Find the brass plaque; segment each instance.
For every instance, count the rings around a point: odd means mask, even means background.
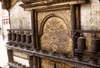
[[[48,12],[44,12],[46,13],[42,12],[38,13],[38,29],[39,33],[43,33],[40,38],[41,46],[42,49],[45,50],[53,52],[66,53],[70,53],[71,51],[72,41],[70,35],[71,29],[70,18],[70,14],[69,10],[58,10],[60,11],[56,11],[50,12],[52,11]],[[42,26],[40,25],[45,24]]]

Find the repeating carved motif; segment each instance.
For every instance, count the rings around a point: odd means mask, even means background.
[[[70,10],[65,9],[63,10],[54,11],[42,12],[38,12],[37,15],[38,21],[37,19],[38,25],[38,32],[40,32],[40,26],[42,22],[45,17],[51,14],[54,14],[59,17],[63,19],[68,29],[66,29],[70,31],[71,29],[70,16]]]
[[[42,68],[54,68],[54,64],[56,64],[56,67],[59,68],[73,68],[71,66],[63,64],[64,63],[54,63],[53,61],[45,59],[41,59],[41,64],[42,62],[41,66],[42,64]]]
[[[42,49],[45,50],[53,52],[66,53],[71,53],[72,47],[71,48],[72,41],[70,37],[71,28],[70,19],[70,13],[66,10],[67,11],[62,10],[58,11],[44,13],[38,13],[38,27],[39,33],[41,33],[41,29],[43,29],[43,33],[40,38],[41,46]],[[54,18],[53,16],[49,18],[45,21],[43,22],[45,22],[44,26],[41,27],[41,23],[42,25],[44,18],[45,20],[46,15],[47,16],[51,14],[54,14]],[[68,14],[65,13],[67,12]]]
[[[56,64],[57,68],[74,68],[70,66],[66,64],[66,65],[62,63],[58,63]]]
[[[41,45],[42,48],[53,52],[58,51],[56,52],[60,51],[58,52],[71,51],[69,50],[71,45],[69,44],[71,43],[70,38],[69,38],[67,29],[68,29],[66,25],[62,19],[55,17],[51,17],[53,18],[48,19],[45,24],[44,26],[42,38],[41,36],[41,43],[42,47]]]
[[[45,59],[41,59],[41,62],[42,68],[54,68],[54,62],[50,60]]]

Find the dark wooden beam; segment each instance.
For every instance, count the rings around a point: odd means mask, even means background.
[[[64,1],[60,2],[49,2],[43,1],[37,2],[26,4],[21,4],[20,6],[24,8],[26,10],[30,10],[35,9],[35,10],[39,9],[43,9],[52,8],[56,6],[57,7],[59,7],[63,5],[63,6],[66,5],[64,6],[68,5],[81,4],[87,2],[84,0],[77,0],[73,1],[66,1],[62,2]]]
[[[47,54],[40,51],[35,51],[37,50],[32,51],[19,48],[10,46],[7,46],[7,48],[14,50],[16,50],[24,52],[29,54],[29,53],[34,55],[35,56],[37,57],[35,58],[39,58],[34,60],[36,60],[36,62],[40,62],[37,60],[40,58],[44,58],[57,62],[62,62],[62,63],[70,65],[74,67],[79,67],[79,68],[83,67],[88,68],[100,68],[100,65],[96,64],[98,65],[94,64],[92,64],[87,62],[81,61],[77,61],[73,59],[65,58],[62,56],[56,56],[52,54],[47,53],[49,54]],[[36,68],[42,68],[37,66],[39,65],[41,65],[36,63],[35,65],[37,65]]]
[[[79,29],[75,30],[75,32],[82,33],[89,33],[100,34],[100,30],[77,30]]]
[[[32,29],[7,29],[7,31],[32,31]]]

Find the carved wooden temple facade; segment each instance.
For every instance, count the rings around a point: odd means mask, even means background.
[[[8,37],[7,48],[9,63],[7,64],[11,67],[9,68],[100,68],[100,1],[98,0],[1,0],[2,2],[3,8],[8,10],[9,12],[11,29],[8,30]]]

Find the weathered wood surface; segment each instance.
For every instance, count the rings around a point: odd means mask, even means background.
[[[45,68],[47,67],[44,65],[47,65],[52,68],[63,68],[70,67],[66,65],[68,64],[71,67],[88,68],[96,68],[94,67],[100,68],[100,65],[98,64],[92,64],[87,61],[91,58],[95,58],[99,60],[97,61],[100,62],[100,58],[96,55],[98,54],[99,55],[100,53],[94,54],[90,54],[83,52],[82,57],[82,61],[79,61],[72,59],[72,56],[70,59],[63,56],[63,57],[58,55],[61,54],[62,56],[62,53],[70,54],[72,53],[72,49],[71,30],[72,29],[71,26],[72,25],[70,19],[71,19],[70,17],[71,13],[72,13],[74,19],[74,16],[72,12],[71,12],[69,10],[69,6],[74,4],[78,4],[85,3],[85,1],[83,0],[77,0],[79,1],[63,2],[59,3],[54,4],[56,3],[46,2],[45,4],[45,1],[41,2],[37,2],[29,4],[23,4],[23,3],[19,1],[11,8],[10,12],[10,16],[11,28],[14,29],[31,29],[31,26],[33,30],[34,29],[36,30],[32,33],[36,32],[34,36],[36,36],[35,39],[35,41],[36,45],[34,45],[36,49],[32,50],[34,51],[28,49],[24,49],[20,47],[11,46],[7,46],[7,48],[14,50],[16,50],[27,53],[28,55],[31,54],[35,56],[36,60],[33,62],[31,61],[29,61],[33,63],[35,62],[37,63],[35,67],[37,66],[41,66]],[[100,24],[100,12],[99,6],[100,4],[98,0],[91,0],[90,3],[85,4],[81,5],[80,6],[81,10],[80,15],[81,18],[79,18],[81,23],[81,29],[83,30],[100,30],[99,26]],[[93,34],[89,31],[86,31],[89,33],[83,33],[83,36],[86,37],[87,50],[91,51],[91,42]],[[75,35],[74,39],[76,40],[77,36],[76,33],[81,33],[76,30],[72,32],[74,33],[75,31]],[[45,50],[46,50],[50,52],[50,54],[47,54],[43,52],[40,51]],[[31,12],[32,11],[32,12],[34,11],[33,15],[34,15],[32,19],[31,16],[32,18]],[[97,38],[100,39],[100,35],[98,34],[97,33]],[[31,10],[31,11],[25,11],[24,10],[22,7],[26,8],[24,9],[27,10]],[[23,7],[18,6],[21,4],[22,6]],[[37,50],[38,47],[41,50]],[[57,53],[58,51],[58,54],[54,54],[52,53]],[[31,19],[33,24],[32,26],[31,21]],[[80,31],[80,28],[78,28],[79,29]],[[57,63],[60,62],[62,63]],[[24,45],[26,45],[25,43]],[[91,53],[90,51],[89,53]],[[19,14],[16,14],[17,13]],[[40,61],[42,62],[39,62]],[[84,62],[85,61],[87,62]]]
[[[40,34],[38,34],[40,37],[40,42],[41,42],[40,44],[42,49],[45,50],[52,51],[52,52],[67,53],[71,53],[71,36],[70,38],[71,34],[70,31],[71,33],[70,15],[70,11],[68,10],[58,10],[56,11],[40,12],[37,13],[38,17],[37,16],[38,24],[38,33]]]

